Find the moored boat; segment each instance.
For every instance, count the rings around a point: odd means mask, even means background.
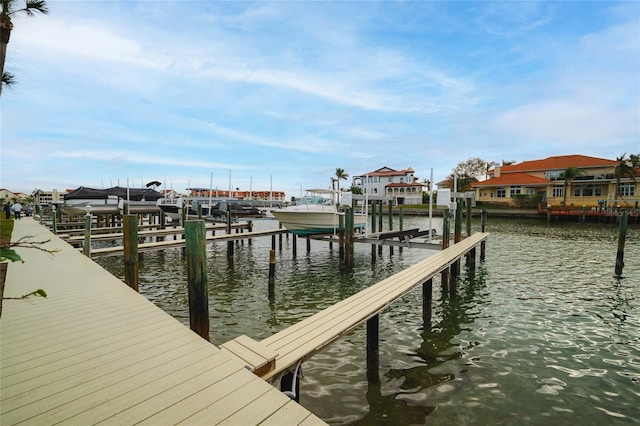
[[[275,209],[271,211],[273,215],[280,223],[283,227],[293,234],[306,236],[307,235],[330,234],[337,233],[339,229],[340,217],[344,216],[345,212],[341,210],[332,199],[333,191],[327,190],[311,189],[306,191],[306,195],[297,200],[295,204],[282,209]],[[354,229],[358,232],[366,229],[366,215],[357,212],[354,216]]]

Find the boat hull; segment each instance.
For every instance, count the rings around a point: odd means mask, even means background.
[[[272,210],[272,214],[280,223],[283,227],[293,234],[302,236],[324,234],[332,234],[339,231],[340,216],[345,216],[343,212],[320,211],[322,212],[294,210]],[[364,230],[366,226],[366,216],[362,214],[356,214],[354,217],[354,230],[359,231]]]

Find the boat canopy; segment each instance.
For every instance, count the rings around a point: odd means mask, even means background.
[[[112,197],[117,197],[124,200],[128,199],[131,201],[156,201],[159,199],[164,197],[161,193],[149,188],[127,188],[117,186],[105,189],[97,189],[85,187],[80,187],[73,191],[64,195],[64,200],[85,200],[89,199],[102,200]]]

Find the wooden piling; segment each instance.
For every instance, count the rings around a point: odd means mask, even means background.
[[[91,234],[92,216],[88,211],[85,215],[85,226],[83,250],[83,254],[91,259]]]
[[[367,320],[366,327],[366,353],[367,371],[370,372],[379,370],[379,315],[377,314]]]
[[[449,247],[449,209],[445,207],[443,210],[443,220],[442,243],[442,248],[443,250]],[[449,268],[445,268],[445,269],[441,271],[441,288],[443,293],[448,292],[449,286]]]
[[[402,231],[403,231],[403,205],[399,206],[399,230]],[[399,246],[399,252],[402,253],[403,249],[402,245],[400,248]]]
[[[125,283],[137,292],[139,291],[139,283],[138,268],[139,264],[138,251],[138,220],[137,215],[125,215],[123,219],[123,240],[124,262],[124,273]]]
[[[376,201],[372,201],[371,206],[371,230],[372,234],[377,232],[376,223],[376,207],[377,203]],[[377,248],[377,244],[372,244],[371,247],[371,257],[372,263],[376,261]]]
[[[226,227],[226,234],[228,235],[232,234],[231,221],[231,208],[230,204],[227,204]],[[229,258],[233,258],[234,252],[234,241],[230,239],[227,243],[227,257]]]
[[[208,281],[206,261],[206,233],[204,220],[189,220],[185,222],[185,238],[187,265],[190,329],[209,342],[209,320],[208,297]]]
[[[275,277],[276,255],[276,251],[272,248],[269,252],[269,258],[268,293],[268,298],[271,299],[275,297]]]
[[[423,314],[423,321],[425,325],[425,329],[429,329],[431,325],[432,311],[432,302],[433,294],[432,289],[433,279],[428,279],[427,281],[423,282],[422,287]]]
[[[486,227],[487,213],[486,209],[482,209],[481,216],[481,232],[485,232]],[[485,260],[485,256],[486,252],[485,250],[486,246],[486,242],[484,239],[481,243],[480,256],[480,260],[483,261]]]
[[[294,233],[292,239],[292,256],[295,258],[297,255],[297,237]]]
[[[471,200],[469,199],[465,199],[466,211],[466,233],[467,237],[472,235],[472,231],[471,227],[472,209]]]
[[[378,213],[379,211],[378,218],[378,229],[377,227],[378,232],[382,232],[383,230],[383,202],[382,200],[378,200],[379,206]],[[378,251],[378,255],[382,255],[383,249],[382,245],[378,245],[377,247]]]
[[[456,203],[456,209],[454,223],[454,244],[459,243],[462,239],[462,207],[459,199]],[[458,259],[452,263],[450,267],[451,273],[449,280],[449,291],[451,295],[455,295],[457,292],[457,282],[460,271],[460,259]]]
[[[339,259],[341,264],[344,264],[345,260],[345,216],[341,214],[338,218],[339,226],[338,224],[339,240]]]
[[[389,229],[387,230],[392,231],[393,229],[393,206],[391,202],[389,200],[388,207],[388,223]],[[392,245],[390,246],[389,247],[389,254],[392,255],[394,254],[394,250]]]
[[[621,277],[624,265],[624,248],[625,244],[628,221],[628,212],[625,210],[621,210],[619,218],[619,229],[618,244],[615,267],[615,273],[616,277]]]

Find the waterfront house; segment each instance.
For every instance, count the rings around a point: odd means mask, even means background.
[[[489,179],[471,184],[477,201],[495,205],[518,206],[526,203],[547,205],[555,207],[596,208],[606,206],[637,207],[640,200],[640,180],[629,175],[620,178],[620,196],[616,196],[617,179],[615,174],[619,161],[579,155],[565,155],[536,160],[532,160],[510,165],[498,166],[489,171]],[[578,170],[577,176],[570,179],[564,179],[564,172],[572,166]]]
[[[384,196],[393,198],[396,205],[414,205],[422,203],[423,184],[418,182],[418,178],[414,176],[414,170],[410,167],[403,170],[395,170],[388,167],[383,167],[374,171],[366,173],[362,175],[352,177],[352,185],[361,188],[363,195]]]

